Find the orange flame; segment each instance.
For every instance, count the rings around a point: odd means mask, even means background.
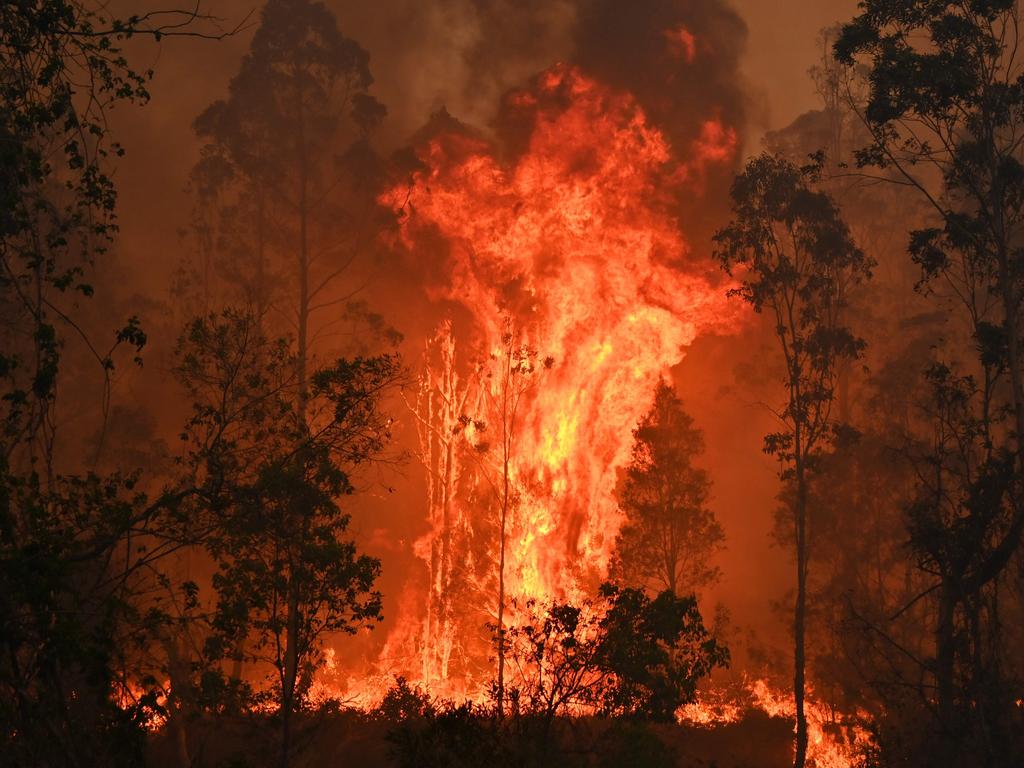
[[[632,430],[651,404],[656,383],[676,365],[699,332],[728,331],[735,321],[723,287],[708,280],[681,234],[673,209],[674,195],[698,190],[706,165],[733,161],[736,132],[711,118],[682,162],[630,95],[606,88],[574,68],[559,65],[538,76],[531,89],[510,93],[505,105],[510,124],[529,126],[524,150],[503,164],[484,141],[459,134],[438,135],[419,150],[424,169],[414,174],[410,186],[393,190],[382,198],[401,211],[401,239],[412,252],[442,236],[448,247],[445,281],[431,289],[434,297],[460,305],[472,313],[480,348],[500,357],[512,326],[518,341],[554,362],[523,397],[509,469],[516,503],[510,511],[505,578],[508,598],[548,600],[581,597],[606,575],[621,517],[613,495],[617,471],[629,458]],[[440,605],[432,616],[431,600],[408,600],[385,652],[386,661],[431,686],[449,677],[452,650],[483,630],[478,615],[464,621]],[[478,492],[474,508],[443,493],[430,504],[445,504],[444,511],[431,511],[431,530],[415,549],[429,565],[434,598],[451,584],[438,584],[439,538],[454,526],[476,531],[495,506]],[[458,429],[450,403],[459,396],[454,390],[436,400],[421,397],[420,419],[432,429]],[[494,401],[498,383],[480,379],[476,396],[460,395],[466,406]],[[435,364],[423,374],[432,386],[455,381]],[[494,452],[477,459],[496,471]],[[438,339],[447,348],[451,366],[455,341]],[[415,670],[400,659],[420,659]],[[493,408],[489,437],[495,438]]]

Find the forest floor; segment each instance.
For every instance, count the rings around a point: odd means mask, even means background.
[[[441,768],[446,766],[500,768],[506,765],[613,768],[784,768],[792,763],[792,722],[753,710],[738,722],[708,727],[650,724],[640,726],[583,718],[558,720],[556,742],[527,756],[529,749],[501,760],[484,754],[472,740],[490,740],[488,733],[463,722],[454,733],[449,729],[441,739],[446,746],[439,750],[436,730],[425,738],[423,728],[406,722],[397,724],[356,711],[346,710],[304,716],[296,722],[290,768],[333,768],[338,765],[359,768]],[[151,768],[179,768],[186,759],[193,768],[266,768],[279,765],[279,735],[276,721],[269,717],[223,717],[196,720],[188,725],[188,755],[185,759],[175,732],[167,727],[150,738],[147,763]]]

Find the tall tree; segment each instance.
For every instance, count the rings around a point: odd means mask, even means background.
[[[496,703],[499,716],[503,714],[505,691],[506,634],[505,622],[506,600],[506,552],[511,514],[517,501],[517,491],[513,484],[513,465],[520,427],[520,411],[524,398],[537,384],[536,375],[539,366],[550,368],[554,361],[550,358],[540,360],[537,350],[522,342],[511,320],[506,317],[500,350],[491,354],[490,364],[484,375],[483,385],[491,418],[497,422],[499,440],[497,478],[488,477],[498,501],[498,544],[496,642],[497,658]]]
[[[679,596],[689,594],[716,581],[720,571],[709,562],[724,540],[724,533],[707,504],[711,483],[705,471],[693,464],[703,450],[703,435],[685,410],[671,385],[661,381],[656,390],[654,405],[635,428],[631,463],[626,469],[617,489],[619,505],[627,517],[617,539],[613,572],[627,584],[652,589],[655,593],[666,589]]]
[[[870,92],[862,117],[874,141],[858,153],[858,164],[892,170],[896,180],[915,188],[931,206],[941,225],[912,232],[910,250],[926,281],[942,281],[955,290],[970,281],[992,298],[995,303],[972,321],[981,353],[1002,358],[1014,420],[1014,450],[1020,463],[1024,436],[1024,380],[1021,315],[1024,292],[1024,205],[1024,147],[1019,137],[1024,121],[1024,72],[1016,54],[1019,42],[1019,9],[1016,0],[973,0],[966,2],[927,2],[923,0],[867,0],[860,15],[844,27],[834,49],[838,60],[850,66],[863,60],[869,67]],[[1011,527],[1010,552],[1024,529],[1024,521]]]
[[[396,357],[344,359],[313,372],[306,407],[308,422],[298,417],[297,371],[288,341],[268,342],[259,331],[254,317],[229,311],[193,321],[181,342],[178,375],[194,400],[194,414],[187,427],[191,464],[207,485],[219,488],[218,503],[207,511],[215,518],[205,542],[218,567],[213,582],[218,602],[215,626],[228,654],[238,652],[237,637],[249,637],[246,652],[252,661],[269,661],[276,673],[275,689],[282,720],[281,765],[289,763],[291,719],[320,660],[320,648],[326,633],[351,632],[380,618],[381,597],[372,587],[381,567],[378,560],[359,554],[347,535],[349,516],[340,501],[354,492],[352,474],[359,465],[379,458],[389,438],[389,420],[380,409],[380,400],[401,374]]]
[[[1020,550],[1024,527],[1024,403],[1024,268],[1024,143],[1024,69],[1019,59],[1019,3],[1014,0],[967,0],[960,2],[867,0],[858,15],[844,27],[834,49],[841,64],[866,66],[869,85],[868,98],[860,116],[872,139],[858,154],[859,165],[915,191],[931,210],[935,224],[910,233],[909,252],[922,273],[921,289],[960,306],[959,320],[966,327],[977,354],[968,364],[940,361],[929,370],[931,442],[918,495],[907,520],[920,565],[936,580],[935,675],[941,739],[951,760],[986,750],[962,739],[972,721],[984,731],[1005,719],[1005,707],[985,705],[1002,685],[992,680],[975,688],[972,679],[987,677],[985,654],[978,653],[958,685],[955,669],[972,633],[967,628],[980,623],[993,633],[989,647],[1001,647],[1002,624],[994,605],[987,611],[980,607],[994,600],[998,585]],[[1000,759],[989,753],[990,765]]]
[[[831,197],[812,188],[819,166],[799,168],[776,156],[762,155],[750,161],[734,183],[731,193],[734,219],[715,235],[716,259],[740,284],[730,292],[751,305],[757,313],[767,312],[775,331],[784,365],[785,402],[776,414],[783,428],[765,437],[765,451],[780,460],[782,480],[793,485],[791,508],[796,557],[796,596],[794,610],[794,689],[796,708],[795,768],[805,765],[808,737],[805,710],[805,637],[808,560],[809,479],[819,453],[829,445],[835,431],[832,413],[840,362],[860,356],[864,343],[840,323],[847,288],[870,277],[871,260],[856,246]]]
[[[0,371],[0,687],[1,751],[8,762],[35,765],[138,764],[142,744],[140,727],[153,700],[123,698],[120,710],[111,692],[126,692],[119,670],[120,640],[144,638],[145,627],[132,605],[139,572],[151,569],[174,543],[149,550],[138,543],[149,531],[169,524],[168,515],[183,495],[172,491],[147,500],[131,473],[84,474],[77,463],[62,461],[58,446],[58,392],[83,389],[89,371],[81,371],[75,387],[60,386],[68,377],[67,353],[77,350],[91,359],[105,398],[119,347],[129,347],[137,356],[146,339],[137,320],[105,316],[103,325],[121,328],[103,339],[88,332],[83,305],[94,293],[94,268],[100,265],[116,234],[116,188],[111,172],[111,160],[122,153],[108,128],[107,113],[114,104],[145,103],[150,73],[134,69],[121,47],[130,36],[219,35],[196,10],[167,10],[125,18],[114,17],[104,5],[74,0],[5,3],[0,9]]]
[[[218,226],[228,252],[227,264],[236,263],[241,252],[247,254],[252,274],[235,274],[258,316],[271,305],[271,274],[284,274],[292,291],[282,312],[295,329],[300,407],[297,415],[303,416],[313,344],[318,332],[311,321],[316,312],[332,307],[342,310],[356,290],[350,285],[338,293],[337,282],[368,243],[371,229],[366,225],[374,209],[373,176],[374,157],[367,138],[385,114],[384,107],[367,92],[372,82],[367,51],[339,32],[334,15],[321,3],[308,0],[270,0],[262,11],[261,22],[238,74],[231,80],[228,98],[210,105],[194,122],[198,135],[208,141],[195,177],[205,199],[222,202],[221,220],[203,227]],[[270,260],[271,246],[281,255],[276,265]]]

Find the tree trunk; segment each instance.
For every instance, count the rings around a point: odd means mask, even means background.
[[[498,621],[498,632],[497,651],[498,659],[497,682],[497,713],[499,718],[503,716],[505,649],[504,615],[505,585],[504,575],[505,569],[506,531],[510,487],[509,473],[512,432],[513,426],[511,422],[514,415],[510,410],[511,365],[512,345],[511,340],[507,346],[502,396],[502,420],[503,432],[502,436],[503,458],[503,487],[500,522],[499,560]]]
[[[265,198],[264,191],[261,186],[257,191],[257,255],[254,306],[256,317],[257,328],[262,331],[264,319],[267,309],[266,287],[265,242]]]
[[[797,567],[797,591],[794,615],[794,689],[796,728],[796,738],[794,762],[794,768],[804,768],[808,742],[807,723],[805,711],[805,666],[806,662],[805,641],[807,561],[806,521],[807,513],[807,497],[806,478],[802,459],[798,459],[796,470],[797,480],[796,523]]]
[[[955,665],[955,634],[954,620],[956,604],[956,595],[946,576],[940,591],[936,629],[936,690],[942,741],[945,749],[952,748],[956,742],[952,735],[956,720],[955,711],[954,671]]]
[[[282,681],[281,715],[282,719],[282,733],[281,768],[288,768],[291,730],[291,716],[294,709],[295,694],[298,666],[298,650],[300,622],[297,585],[293,584],[289,588],[285,654]]]
[[[305,430],[308,396],[307,389],[310,303],[310,271],[308,233],[309,222],[308,197],[309,175],[308,160],[304,129],[304,109],[301,73],[297,73],[297,95],[298,165],[299,199],[298,203],[299,231],[298,258],[299,302],[297,314],[297,338],[298,409],[300,421],[299,428]]]
[[[505,569],[506,528],[509,488],[509,471],[507,453],[504,463],[504,484],[500,525],[499,562],[499,579],[497,623],[498,627],[497,650],[498,660],[497,683],[497,712],[499,717],[503,717],[504,681],[505,644],[504,615],[505,587],[504,573]]]
[[[297,316],[298,328],[297,353],[300,427],[304,428],[308,398],[307,387],[308,354],[309,296],[309,268],[307,234],[308,218],[306,207],[306,195],[305,172],[301,185],[299,275],[299,304]]]
[[[190,768],[192,761],[188,744],[188,719],[192,712],[190,690],[192,684],[188,649],[182,638],[176,633],[172,632],[165,637],[163,643],[168,659],[168,670],[170,691],[167,704],[168,719],[167,724],[174,743],[180,768]]]

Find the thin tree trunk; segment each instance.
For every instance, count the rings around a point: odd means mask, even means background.
[[[806,607],[807,553],[806,528],[807,506],[806,478],[802,458],[798,458],[796,467],[797,485],[796,517],[797,559],[797,591],[794,618],[794,689],[796,728],[796,740],[794,762],[794,768],[804,768],[808,742],[807,723],[805,709],[805,667],[806,663],[805,638]],[[798,435],[797,452],[800,450]]]
[[[263,330],[264,316],[267,310],[265,263],[265,199],[264,192],[261,187],[257,192],[257,254],[255,300],[256,321],[258,329]]]
[[[301,429],[305,429],[308,398],[307,388],[310,302],[308,228],[309,223],[308,196],[309,173],[307,152],[304,129],[303,95],[300,75],[297,75],[298,85],[297,111],[299,196],[298,209],[300,230],[299,235],[298,271],[299,283],[299,303],[297,315],[298,334],[297,347],[298,384],[299,388],[298,407]]]
[[[511,444],[512,420],[514,413],[510,413],[509,389],[512,385],[511,376],[511,364],[512,346],[511,342],[507,345],[502,397],[503,447],[503,490],[500,523],[498,613],[498,639],[497,646],[498,663],[497,686],[497,711],[499,718],[503,716],[505,649],[505,633],[504,626],[506,530],[510,488],[509,471]]]
[[[304,428],[308,400],[307,385],[308,355],[309,293],[309,271],[307,233],[306,189],[305,174],[303,170],[301,187],[299,276],[300,289],[298,313],[298,332],[297,353],[299,400],[299,417]]]
[[[293,583],[289,588],[284,671],[282,682],[282,699],[281,703],[282,733],[281,768],[287,768],[289,760],[291,729],[291,716],[294,709],[295,691],[298,668],[298,649],[300,618],[298,600],[298,588],[294,581],[293,573]]]
[[[497,709],[499,717],[503,716],[504,681],[505,643],[504,616],[505,588],[504,572],[505,567],[506,531],[509,490],[509,470],[508,451],[506,447],[503,468],[503,493],[500,526],[498,612],[497,620],[498,628],[498,639],[497,646],[498,664],[497,687]]]
[[[951,738],[952,731],[955,725],[954,680],[955,650],[954,625],[954,615],[956,604],[956,596],[949,582],[949,578],[945,576],[940,592],[936,630],[936,678],[937,700],[942,740],[949,748],[955,744],[955,739]]]

